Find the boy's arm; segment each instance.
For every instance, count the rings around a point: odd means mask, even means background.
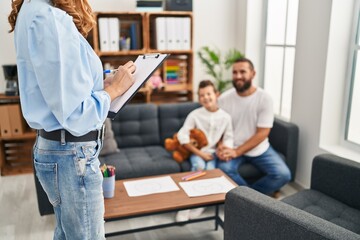
[[[222,137],[219,141],[218,144],[219,146],[219,143],[225,146],[226,147],[233,148],[234,146],[234,142],[233,131],[231,118],[230,116],[227,120],[226,126]]]
[[[213,159],[213,155],[209,153],[204,152],[200,150],[194,146],[189,143],[185,144],[183,144],[184,147],[193,154],[194,154],[202,158],[203,160],[208,161]]]

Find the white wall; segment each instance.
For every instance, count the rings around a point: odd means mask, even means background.
[[[326,68],[331,9],[331,1],[325,0],[311,1],[313,0],[303,0],[299,2],[298,26],[294,77],[291,120],[299,126],[300,131],[299,148],[296,180],[301,184],[308,187],[310,183],[311,166],[313,157],[323,151],[319,147],[321,117],[324,83]]]
[[[210,78],[203,71],[203,66],[197,56],[197,51],[203,46],[207,46],[219,48],[221,51],[225,52],[232,48],[239,48],[236,37],[238,24],[236,20],[238,13],[236,6],[237,6],[237,0],[228,0],[224,1],[214,0],[197,0],[193,2],[194,35],[194,73],[193,80],[194,96],[196,100],[197,98],[196,94],[199,81]]]

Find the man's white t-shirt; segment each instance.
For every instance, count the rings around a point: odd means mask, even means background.
[[[201,107],[192,111],[187,117],[182,128],[178,132],[177,136],[180,143],[183,144],[190,143],[190,129],[196,128],[202,130],[206,136],[209,144],[200,150],[209,153],[214,153],[216,150],[216,145],[221,138],[222,138],[224,145],[233,148],[233,134],[231,116],[223,110],[219,109],[215,112],[211,112],[207,110],[203,107]]]
[[[232,118],[232,122],[234,133],[234,147],[236,148],[241,145],[253,136],[256,132],[257,127],[264,128],[272,128],[274,119],[273,104],[271,96],[262,89],[257,87],[256,91],[251,95],[244,97],[239,96],[234,88],[231,89],[223,93],[218,100],[219,106],[228,113],[229,113]],[[270,144],[269,143],[268,138],[267,138],[253,149],[245,153],[246,156],[259,156],[267,150]]]

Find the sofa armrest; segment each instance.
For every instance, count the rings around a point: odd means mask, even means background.
[[[284,121],[278,118],[275,118],[273,126],[269,136],[269,141],[271,145],[276,151],[280,153],[285,157],[284,161],[290,169],[292,180],[294,180],[296,171],[297,159],[298,147],[299,131],[298,126],[293,123]]]
[[[224,240],[247,239],[269,239],[286,240],[290,239],[295,240],[312,239],[310,240],[339,239],[347,239],[352,240],[359,239],[359,235],[313,215],[282,202],[271,198],[247,187],[239,186],[226,194],[225,207]]]
[[[314,158],[312,167],[311,182],[311,188],[315,190],[319,191],[352,207],[360,210],[360,193],[359,189],[360,183],[360,163],[343,158],[330,154],[320,154]]]

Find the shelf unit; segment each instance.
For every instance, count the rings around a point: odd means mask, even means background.
[[[13,175],[24,173],[29,173],[33,172],[32,155],[32,150],[35,140],[36,136],[36,132],[32,130],[26,125],[25,121],[22,117],[21,113],[17,116],[19,117],[24,126],[23,131],[16,134],[0,135],[0,167],[2,176]],[[4,94],[0,94],[0,105],[2,106],[19,105],[19,96],[5,96]],[[5,127],[0,125],[0,129],[1,128]],[[8,116],[0,116],[3,118]],[[14,124],[14,122],[10,122],[10,124]]]
[[[116,67],[125,63],[130,60],[134,61],[138,55],[153,53],[166,53],[170,55],[161,67],[161,76],[165,87],[161,89],[153,89],[147,85],[143,86],[130,102],[151,102],[160,104],[166,102],[170,102],[193,101],[193,57],[192,42],[193,30],[193,17],[191,12],[181,12],[165,11],[163,12],[148,12],[144,13],[140,12],[99,12],[95,13],[95,18],[98,24],[90,33],[87,39],[101,60],[105,68],[111,67]],[[170,50],[161,50],[157,49],[156,38],[156,18],[176,18],[180,19],[187,18],[189,21],[188,29],[190,37],[190,47],[185,50],[172,49]],[[137,24],[137,34],[135,37],[138,42],[138,47],[129,50],[109,51],[101,51],[100,34],[104,32],[99,28],[99,18],[115,18],[119,19],[120,37],[125,38],[134,36],[128,34],[131,25]],[[175,70],[175,80],[170,83],[167,80],[170,74],[166,69],[170,69],[169,63],[178,61],[180,66]],[[176,80],[181,74],[182,80]]]

